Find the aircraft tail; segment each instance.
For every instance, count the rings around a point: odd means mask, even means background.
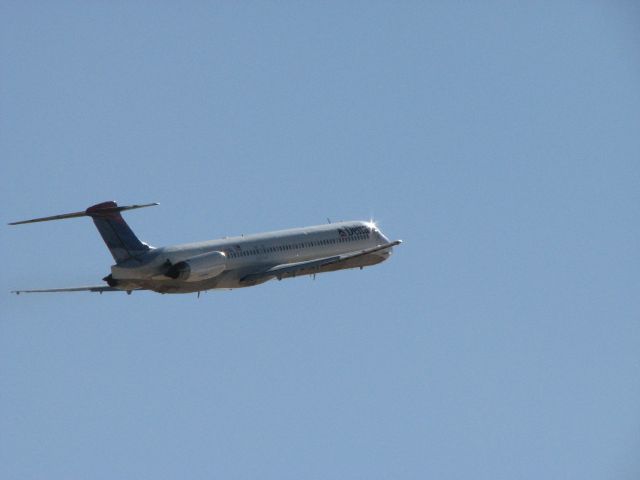
[[[86,214],[91,217],[104,241],[117,263],[124,261],[144,253],[149,250],[149,246],[141,242],[136,236],[122,217],[120,212],[123,207],[118,207],[116,202],[109,201],[89,207],[86,211]]]
[[[141,205],[119,206],[113,201],[107,201],[90,207],[83,211],[45,217],[10,223],[12,225],[64,219],[85,216],[89,216],[93,219],[94,223],[116,262],[119,263],[147,252],[151,248],[139,240],[121,216],[120,212],[127,210],[159,205],[155,203]]]

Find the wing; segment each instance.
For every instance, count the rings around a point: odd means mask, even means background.
[[[338,265],[358,257],[368,255],[379,251],[386,250],[403,242],[400,239],[392,242],[374,247],[344,254],[308,261],[278,265],[261,272],[254,273],[247,275],[241,279],[241,282],[251,282],[268,278],[309,274],[317,272],[321,267],[325,267],[329,265]]]
[[[102,286],[88,286],[65,288],[42,289],[22,290],[17,290],[10,292],[18,295],[22,293],[28,293],[67,292],[88,291],[101,293],[105,292],[118,291],[122,292],[126,290],[124,290],[113,287],[100,285]],[[131,290],[127,290],[127,294],[131,292]],[[141,289],[135,289],[138,290],[143,290]]]

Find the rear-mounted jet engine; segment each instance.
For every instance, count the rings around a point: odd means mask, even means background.
[[[168,277],[173,279],[191,282],[201,281],[215,277],[224,271],[226,267],[226,257],[225,253],[218,251],[214,252],[198,255],[172,265],[165,274]]]

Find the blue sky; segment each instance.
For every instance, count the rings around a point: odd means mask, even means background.
[[[537,478],[630,479],[640,476],[640,320],[638,272],[640,149],[640,10],[634,2],[513,3],[509,2],[190,2],[4,2],[0,8],[0,198],[4,222],[76,210],[107,200],[129,203],[159,201],[160,207],[127,213],[127,221],[143,240],[162,245],[346,219],[377,219],[388,237],[406,240],[389,262],[367,269],[271,283],[249,289],[184,296],[93,294],[12,296],[10,289],[95,284],[108,273],[112,260],[90,221],[83,219],[3,229],[0,244],[5,256],[0,292],[0,460],[5,478],[238,478]]]

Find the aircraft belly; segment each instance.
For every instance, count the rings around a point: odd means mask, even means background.
[[[143,287],[160,293],[174,294],[202,292],[213,289],[228,289],[241,288],[247,286],[244,284],[240,284],[238,271],[230,270],[210,279],[196,282],[190,282],[175,280],[151,280],[139,283],[144,283]]]
[[[372,254],[363,256],[348,260],[340,264],[332,265],[325,266],[320,268],[320,272],[326,272],[335,271],[339,270],[363,267],[375,265],[382,262],[388,258],[388,255]]]
[[[318,268],[309,269],[308,271],[304,270],[293,273],[286,273],[281,275],[280,278],[289,278],[320,273],[336,271],[344,269],[361,268],[378,264],[382,262],[388,258],[389,253],[382,252],[375,252],[377,253],[358,257],[335,264],[331,264]]]

